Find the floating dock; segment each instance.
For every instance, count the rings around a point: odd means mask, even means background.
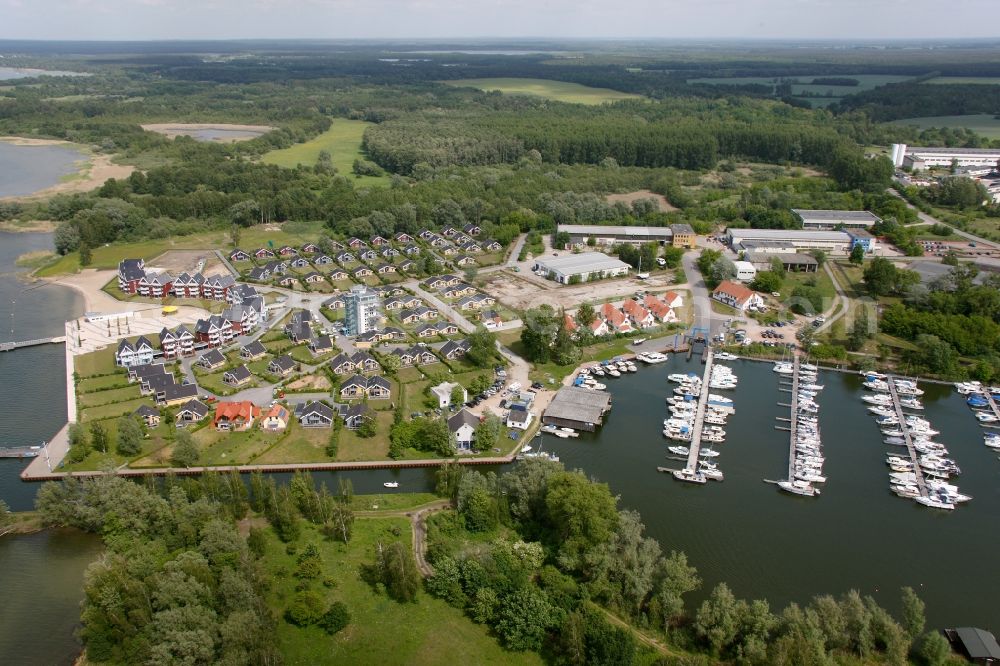
[[[10,342],[0,342],[0,352],[12,351],[21,348],[51,344],[58,344],[66,341],[66,336],[56,336],[58,337],[43,338],[30,340]]]
[[[796,445],[798,421],[799,380],[800,368],[800,359],[798,353],[793,356],[793,371],[791,379],[790,427],[788,466],[788,473],[785,479],[792,481],[795,477]]]
[[[703,358],[705,366],[701,384],[701,388],[692,433],[686,470],[692,473],[698,469],[698,460],[700,455],[702,432],[706,407],[710,390],[709,386],[713,361],[713,351],[707,344]]]
[[[912,463],[919,493],[924,498],[928,498],[928,492],[917,453],[914,447],[912,435],[909,428],[906,424],[905,415],[900,404],[900,400],[896,386],[895,380],[895,376],[889,375],[885,378],[888,384],[889,392],[899,425],[910,459]]]
[[[14,447],[0,448],[0,458],[31,458],[39,456],[42,452],[42,447],[36,447],[24,446],[22,447]]]

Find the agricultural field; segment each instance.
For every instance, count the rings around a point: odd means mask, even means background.
[[[828,105],[837,102],[844,97],[874,89],[887,84],[905,81],[912,77],[891,75],[867,75],[837,74],[835,78],[844,78],[855,79],[860,83],[856,86],[812,85],[811,81],[816,78],[828,78],[832,75],[815,74],[817,75],[803,75],[786,78],[797,82],[792,84],[792,95],[808,102],[815,107]],[[774,85],[779,82],[779,77],[730,77],[726,78],[706,78],[690,79],[686,82],[714,85],[747,85],[751,84]]]
[[[642,99],[641,96],[603,88],[595,88],[573,83],[541,79],[521,78],[484,78],[482,79],[466,79],[443,81],[446,85],[477,88],[486,91],[499,91],[506,94],[537,96],[560,102],[593,105],[628,99]]]
[[[354,159],[367,159],[361,148],[362,137],[366,128],[370,123],[363,121],[338,118],[332,120],[331,126],[326,132],[311,140],[288,148],[269,152],[263,158],[263,162],[289,168],[293,168],[299,164],[311,166],[316,164],[321,151],[329,151],[333,165],[339,173],[350,178],[358,185],[385,185],[388,181],[388,176],[354,176],[352,170]]]
[[[893,121],[896,125],[914,125],[921,129],[938,128],[966,128],[991,139],[1000,139],[1000,119],[991,114],[975,114],[973,115],[939,116],[910,118]]]

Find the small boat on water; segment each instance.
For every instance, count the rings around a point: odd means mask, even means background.
[[[672,453],[679,456],[687,456],[690,452],[689,447],[677,446],[671,446],[667,449]]]
[[[672,473],[675,479],[682,481],[691,483],[704,484],[707,482],[707,478],[702,472],[685,469],[677,470]]]
[[[387,488],[398,488],[400,483],[396,482],[385,482],[384,481],[383,486]]]
[[[727,352],[717,352],[714,356],[715,359],[725,361],[730,361],[737,360],[739,357],[734,354]]]
[[[772,369],[774,373],[775,372],[781,374],[792,374],[794,371],[793,365],[791,363],[783,362],[776,362]]]
[[[655,364],[664,362],[668,360],[668,356],[658,352],[646,352],[637,356],[637,359],[648,364]]]

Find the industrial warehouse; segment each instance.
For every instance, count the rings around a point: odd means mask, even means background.
[[[945,147],[916,147],[905,144],[892,144],[891,158],[895,167],[907,167],[917,171],[933,167],[973,167],[977,166],[988,167],[995,167],[1000,161],[1000,149],[951,148]]]
[[[847,229],[869,229],[882,221],[879,217],[867,211],[827,210],[815,210],[791,209],[801,222],[803,229],[820,230]]]
[[[871,234],[863,231],[816,230],[760,229],[730,228],[723,234],[723,239],[735,252],[752,251],[758,252],[771,250],[784,253],[814,250],[821,250],[831,255],[842,256],[849,254],[856,243],[867,248],[866,252],[874,252],[877,247]]]
[[[587,252],[576,254],[571,254],[560,257],[540,258],[534,264],[532,270],[537,274],[563,284],[582,282],[597,279],[627,275],[631,267],[626,263],[599,252]]]
[[[610,394],[604,391],[595,391],[577,387],[564,387],[559,390],[545,411],[542,419],[544,424],[562,427],[567,427],[583,431],[594,432],[598,426],[602,424],[603,416],[610,408],[611,398]]]
[[[570,245],[586,245],[592,237],[597,245],[608,246],[625,243],[632,244],[642,244],[650,242],[655,242],[663,244],[672,243],[673,233],[670,227],[627,226],[615,225],[572,225],[560,224],[557,231],[570,234]]]

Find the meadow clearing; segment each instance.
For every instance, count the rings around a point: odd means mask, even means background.
[[[335,118],[326,132],[309,141],[284,149],[269,152],[261,159],[264,163],[293,168],[299,164],[311,166],[317,162],[320,152],[325,150],[329,152],[334,166],[339,173],[352,179],[356,185],[382,185],[388,182],[388,176],[355,176],[352,172],[354,159],[367,159],[361,147],[364,131],[371,124],[364,121]]]
[[[592,105],[627,99],[641,99],[641,96],[603,88],[595,88],[573,83],[541,79],[521,78],[484,78],[480,79],[466,79],[443,81],[446,85],[477,88],[486,91],[498,91],[508,94],[526,95],[542,97],[556,101]]]

